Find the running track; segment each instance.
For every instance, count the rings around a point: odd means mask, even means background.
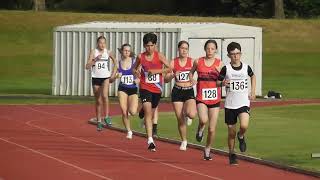
[[[88,105],[4,105],[0,107],[0,180],[27,180],[44,179],[48,180],[67,179],[87,180],[104,179],[110,180],[125,179],[135,180],[146,179],[154,180],[165,179],[181,179],[188,180],[195,179],[199,180],[204,179],[224,180],[239,179],[252,180],[256,179],[263,180],[271,179],[292,180],[304,180],[316,178],[243,161],[240,161],[240,166],[229,166],[227,157],[216,155],[212,161],[203,161],[201,151],[189,148],[186,152],[179,151],[177,145],[157,141],[157,152],[153,153],[146,150],[146,139],[134,136],[133,140],[127,140],[124,134],[118,131],[106,130],[99,132],[86,121],[94,115],[93,107]],[[115,105],[111,105],[112,115],[119,114],[119,108]],[[162,104],[159,110],[170,110],[171,105]],[[291,102],[295,105],[301,101]],[[283,105],[288,103],[281,103],[275,105]],[[259,102],[256,106],[261,106]]]

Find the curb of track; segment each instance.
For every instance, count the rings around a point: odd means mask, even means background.
[[[320,176],[320,172],[316,171],[306,170],[291,166],[278,163],[272,161],[259,158],[242,154],[238,153],[236,153],[239,159],[254,163],[271,167],[291,172],[302,174],[319,178]],[[154,139],[164,142],[170,143],[173,144],[180,145],[180,141],[167,138],[163,137],[155,137]],[[212,148],[211,147],[211,152],[213,152],[216,154],[224,156],[228,156],[228,152],[220,149]],[[105,125],[107,124],[103,124],[104,128],[105,128],[125,133],[126,131],[127,130],[121,128],[110,126]],[[188,143],[188,148],[198,149],[199,150],[203,150],[204,146],[196,144]],[[146,134],[141,132],[133,131],[133,135],[141,137],[146,137]],[[91,119],[87,122],[90,124],[94,125],[98,124],[96,120]]]

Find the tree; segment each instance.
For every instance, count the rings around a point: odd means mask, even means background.
[[[33,0],[33,9],[36,11],[42,11],[46,10],[46,4],[45,0]]]
[[[284,9],[284,5],[283,0],[274,0],[274,17],[278,19],[283,19],[285,18]]]

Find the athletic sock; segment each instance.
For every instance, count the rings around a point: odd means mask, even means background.
[[[209,157],[210,155],[210,148],[205,147],[207,148],[205,148],[205,153],[206,157]]]
[[[204,128],[201,129],[200,127],[199,131],[199,135],[202,136],[204,131]]]
[[[149,144],[154,142],[152,137],[149,137],[148,140],[147,144],[148,143]]]

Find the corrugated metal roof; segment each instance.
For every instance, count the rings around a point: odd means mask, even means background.
[[[86,28],[99,28],[110,29],[117,28],[115,29],[122,28],[177,28],[181,29],[185,28],[190,29],[196,29],[211,28],[219,26],[231,27],[239,29],[239,28],[246,29],[252,29],[261,30],[261,28],[259,27],[248,26],[231,24],[227,23],[219,23],[205,22],[185,23],[155,22],[123,22],[103,21],[92,21],[94,22],[89,22],[77,24],[67,25],[63,26],[59,26],[54,30],[65,30],[79,28],[79,29]]]

